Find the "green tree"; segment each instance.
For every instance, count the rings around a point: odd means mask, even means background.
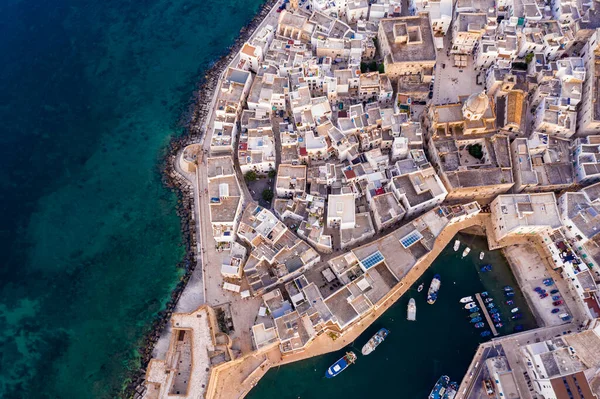
[[[269,189],[265,189],[262,193],[262,199],[270,203],[272,200],[274,196],[274,195],[273,191]]]
[[[482,159],[483,157],[483,155],[482,146],[479,144],[468,145],[467,149],[470,155],[478,159]]]
[[[362,62],[361,61],[360,67],[361,73],[366,73],[368,69],[368,67],[366,63]]]
[[[534,56],[534,54],[533,53],[529,53],[527,54],[526,54],[525,58],[525,62],[528,64],[533,60]]]
[[[257,180],[257,175],[255,171],[251,170],[244,175],[245,180],[248,182],[252,182]]]
[[[377,65],[376,61],[371,61],[368,65],[369,70],[372,72],[377,71]]]
[[[385,74],[385,68],[383,63],[382,63],[378,65],[378,69],[379,73],[383,74],[384,72]]]
[[[269,169],[268,176],[270,178],[274,178],[276,176],[277,172],[273,169],[271,169],[270,171]]]

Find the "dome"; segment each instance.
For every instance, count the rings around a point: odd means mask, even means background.
[[[482,118],[489,106],[489,99],[484,90],[483,92],[473,94],[467,99],[462,108],[463,115],[465,119],[472,120],[478,120]]]

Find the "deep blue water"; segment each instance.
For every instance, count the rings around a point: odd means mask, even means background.
[[[10,0],[0,3],[0,128],[0,243],[3,255],[0,270],[0,398],[94,398],[115,397],[129,369],[138,368],[136,347],[182,274],[175,266],[184,253],[175,210],[176,198],[161,185],[158,165],[170,137],[181,132],[179,121],[188,106],[197,82],[209,66],[233,43],[239,31],[257,11],[262,0],[197,1],[171,0],[124,1]]]

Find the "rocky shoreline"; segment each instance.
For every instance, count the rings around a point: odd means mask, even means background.
[[[185,255],[177,267],[186,271],[173,291],[165,309],[159,312],[150,329],[144,338],[138,350],[140,357],[140,368],[132,371],[126,378],[126,384],[120,396],[126,398],[140,399],[145,391],[144,381],[147,366],[152,356],[152,351],[162,332],[169,321],[182,293],[186,286],[197,263],[195,247],[197,238],[193,218],[194,195],[192,184],[177,173],[173,167],[178,153],[187,145],[199,142],[205,132],[203,125],[210,111],[210,106],[221,74],[267,15],[278,0],[267,0],[256,15],[246,26],[241,29],[237,39],[227,50],[227,54],[223,56],[212,65],[200,82],[198,89],[192,93],[195,100],[186,114],[185,130],[184,134],[172,138],[160,163],[163,184],[170,190],[175,193],[178,199],[176,211],[181,221],[181,232],[185,249]]]

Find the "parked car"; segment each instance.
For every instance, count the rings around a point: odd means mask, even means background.
[[[560,295],[554,295],[553,297],[552,295],[552,300],[560,300]]]
[[[547,293],[543,293],[545,294],[541,294],[539,295],[540,299],[543,299],[549,296]]]
[[[563,304],[564,302],[561,300],[557,300],[559,301],[554,301],[553,304],[554,306],[558,306]]]
[[[432,99],[433,95],[433,93],[431,90],[428,94],[428,98],[431,99]]]
[[[541,292],[542,290],[542,288],[540,287],[535,287],[534,290],[536,292]]]
[[[554,290],[550,291],[550,294],[554,294],[552,295],[559,293],[559,290],[557,289],[552,289]]]
[[[553,309],[552,309],[551,313],[554,314],[559,312],[560,310],[559,308],[555,308]]]

